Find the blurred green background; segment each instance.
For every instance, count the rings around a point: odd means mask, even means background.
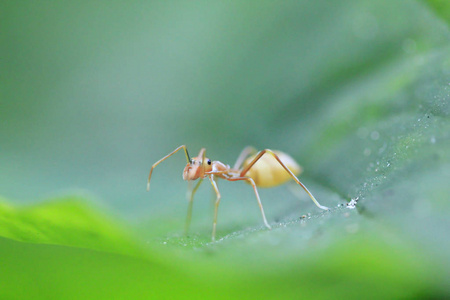
[[[449,212],[450,144],[450,5],[443,1],[73,1],[1,1],[0,8],[0,196],[5,197],[0,208],[1,297],[12,298],[147,297],[190,297],[295,298],[300,295],[319,298],[342,297],[436,298],[449,296],[448,281],[450,266]],[[320,212],[303,193],[301,203],[285,186],[259,192],[273,231],[265,231],[251,188],[243,183],[219,182],[223,200],[219,212],[218,243],[209,243],[211,228],[211,186],[206,182],[197,194],[190,236],[182,236],[187,203],[185,199],[186,184],[180,176],[186,160],[181,152],[155,169],[150,194],[144,190],[150,165],[183,143],[193,155],[206,146],[208,157],[232,165],[243,147],[280,149],[292,155],[305,168],[301,179],[322,204],[332,208],[330,212]],[[358,200],[357,210],[348,209],[344,204],[352,198]]]

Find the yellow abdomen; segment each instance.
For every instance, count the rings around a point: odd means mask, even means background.
[[[291,176],[273,156],[269,153],[265,153],[250,169],[245,175],[251,177],[254,181],[257,186],[262,187],[273,187],[282,184],[293,178]],[[291,157],[283,152],[274,150],[274,152],[292,173],[297,176],[302,172],[301,166]],[[253,155],[245,160],[243,167],[245,168],[257,155]]]

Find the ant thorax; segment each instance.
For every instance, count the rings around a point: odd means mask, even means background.
[[[221,172],[226,171],[230,169],[230,166],[223,163],[219,161],[213,161],[212,164],[212,172]]]

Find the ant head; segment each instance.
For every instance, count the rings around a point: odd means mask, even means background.
[[[183,174],[183,179],[186,180],[196,180],[196,179],[204,177],[205,173],[206,172],[210,172],[212,169],[212,164],[211,160],[205,157],[203,157],[203,155],[202,150],[199,155],[199,156],[192,158],[189,163],[188,163],[184,169]]]

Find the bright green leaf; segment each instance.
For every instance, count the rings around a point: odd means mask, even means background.
[[[25,206],[7,199],[0,204],[0,292],[1,298],[217,298],[282,299],[301,298],[448,298],[450,269],[449,208],[450,132],[450,38],[446,1],[385,1],[260,1],[257,5],[246,2],[180,2],[110,3],[2,2],[0,12],[2,67],[0,74],[0,194],[23,201],[44,198],[56,190],[82,188],[98,196],[126,221],[109,217],[102,207],[93,208],[87,199],[68,197]],[[209,157],[232,165],[239,150],[248,144],[261,148],[273,148],[289,152],[305,169],[301,179],[322,204],[332,208],[330,212],[319,211],[297,185],[293,187],[306,201],[302,202],[283,187],[259,191],[272,230],[264,229],[251,187],[239,183],[219,182],[222,195],[218,226],[218,242],[210,243],[211,228],[210,185],[206,183],[197,192],[191,230],[187,237],[182,236],[186,207],[184,186],[179,173],[185,163],[183,155],[167,161],[155,171],[150,193],[145,193],[146,173],[153,162],[185,142],[193,152],[206,146]],[[355,210],[343,205],[351,199],[357,202]]]

